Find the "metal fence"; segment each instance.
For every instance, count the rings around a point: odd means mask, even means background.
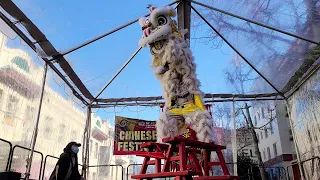
[[[59,158],[54,156],[48,155],[47,155],[44,160],[44,162],[42,174],[42,180],[44,180],[44,179],[46,175],[47,162],[48,158],[52,158],[58,160]]]
[[[10,160],[8,166],[8,171],[11,171],[12,169],[13,160],[15,159],[14,157],[15,151],[16,149],[20,149],[28,151],[31,151],[31,149],[21,146],[17,145],[15,145],[12,149],[12,154],[11,152]],[[39,163],[39,179],[41,179],[41,175],[43,162],[43,155],[42,153],[38,151],[34,151],[34,153],[40,155],[41,157],[41,159]],[[28,162],[28,159],[26,159],[26,162]],[[17,157],[19,158],[19,154]],[[26,157],[28,157],[27,155]]]
[[[124,176],[125,172],[123,166],[121,165],[111,165],[105,164],[107,165],[92,165],[88,166],[88,170],[90,171],[95,168],[98,168],[94,171],[98,173],[94,176],[96,177],[88,177],[92,179],[106,180],[110,180],[110,178],[113,180],[124,180]]]
[[[1,144],[0,148],[1,148],[0,154],[1,158],[1,162],[3,162],[3,164],[5,167],[0,166],[0,170],[3,169],[3,171],[7,171],[9,170],[9,166],[12,150],[12,143],[6,140],[0,138],[0,142]],[[5,149],[7,145],[8,147],[9,145],[9,150],[7,154]]]
[[[96,176],[89,178],[100,179],[110,179],[110,177],[114,179],[120,180],[125,180],[130,180],[132,175],[139,173],[140,169],[141,168],[136,166],[142,166],[142,164],[130,164],[125,168],[121,165],[111,165],[108,164],[104,165],[92,165],[88,166],[89,170],[95,168],[99,168],[94,172],[97,172]],[[264,167],[268,174],[270,179],[277,180],[292,180],[292,167],[297,165],[301,167],[299,174],[305,178],[306,174],[304,168],[303,168],[305,163],[311,161],[316,162],[320,164],[320,159],[319,155],[314,157],[310,158],[300,162],[294,163],[290,165],[283,167],[280,166],[276,167]],[[12,146],[12,143],[0,138],[0,142],[8,146],[8,152],[4,153],[1,153],[2,159],[6,159],[5,166],[5,171],[12,171],[12,165],[14,160],[20,157],[25,157],[20,155],[14,155],[19,149],[29,152],[31,151],[31,149],[18,145]],[[46,174],[46,170],[48,170],[48,159],[51,158],[56,160],[60,158],[50,155],[46,155],[43,162],[43,154],[38,151],[33,151],[40,156],[39,167],[39,179],[44,180]],[[240,179],[247,179],[254,180],[253,167],[252,165],[248,170],[248,174],[240,177]],[[154,165],[149,165],[147,172],[150,173],[155,173]],[[173,178],[159,178],[157,179],[169,180]],[[229,166],[235,163],[227,163]],[[271,176],[274,172],[275,176]],[[211,172],[214,173],[214,171]]]
[[[136,166],[142,166],[142,164],[129,164],[126,169],[126,180],[131,180],[131,179],[130,175],[134,175],[140,172],[140,168],[137,168],[139,172],[137,172],[134,170]],[[148,165],[148,167],[147,172],[150,173],[155,173],[154,169],[155,171],[154,165]],[[172,178],[156,178],[159,180],[170,180],[174,178]],[[128,172],[130,171],[130,168],[132,168],[132,173]],[[161,165],[163,165],[162,163]]]

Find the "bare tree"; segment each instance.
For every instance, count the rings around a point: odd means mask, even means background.
[[[241,20],[235,18],[203,7],[195,7],[201,10],[201,14],[237,49],[256,67],[269,66],[268,70],[276,70],[280,66],[276,60],[283,59],[289,59],[293,61],[301,58],[305,58],[305,53],[309,51],[313,47],[311,43],[292,38],[288,36],[266,28]],[[224,10],[274,27],[318,42],[320,41],[320,3],[315,0],[285,0],[281,1],[261,0],[240,0],[218,1],[208,1],[205,3]],[[207,26],[201,26],[206,23],[194,13],[193,18],[193,31],[195,31],[192,38],[206,44],[210,44],[212,48],[220,48],[224,41],[213,31]],[[273,73],[264,72],[268,74],[269,78],[278,78]],[[197,33],[198,30],[203,30],[205,27],[206,33]],[[288,71],[285,68],[281,71]]]
[[[232,69],[228,69],[225,71],[226,79],[234,89],[237,93],[243,94],[247,91],[246,87],[246,83],[248,83],[256,80],[256,77],[252,77],[251,72],[253,71],[250,69],[245,69],[244,62],[239,60],[237,57],[232,59],[233,68]],[[242,107],[239,108],[240,112],[242,112],[244,120],[245,123],[242,123],[242,127],[247,127],[250,132],[252,137],[252,141],[255,148],[255,155],[257,156],[258,162],[260,168],[260,172],[262,180],[267,180],[267,177],[264,168],[263,163],[259,149],[258,144],[258,139],[252,121],[249,109],[250,108],[247,103],[241,104]],[[247,110],[246,111],[246,115],[244,114],[243,109]],[[248,146],[248,144],[244,144],[243,146]]]
[[[218,126],[223,127],[227,129],[230,129],[230,125],[232,117],[232,113],[231,115],[232,110],[230,106],[228,104],[224,103],[216,103],[213,109],[213,115],[215,118],[215,122]]]
[[[249,125],[249,129],[252,135],[254,145],[255,149],[255,153],[257,157],[260,171],[261,179],[263,180],[267,180],[266,172],[265,171],[263,162],[261,156],[261,152],[260,154],[258,143],[259,143],[255,130],[254,125],[253,125],[249,109],[250,107],[249,107],[246,102],[244,108],[246,112],[246,116],[243,112],[244,117]]]

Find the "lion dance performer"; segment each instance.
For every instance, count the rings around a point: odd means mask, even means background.
[[[139,24],[141,25],[143,32],[143,37],[140,39],[139,44],[142,48],[149,44],[150,51],[153,57],[151,66],[154,70],[155,77],[160,80],[163,90],[163,94],[165,101],[165,108],[156,124],[157,132],[157,138],[158,142],[162,142],[162,139],[166,137],[183,135],[186,131],[191,129],[195,132],[197,140],[204,142],[214,142],[213,121],[211,116],[204,106],[202,98],[202,93],[199,88],[200,87],[200,83],[196,76],[196,66],[189,45],[188,41],[184,39],[184,35],[188,30],[183,30],[179,31],[177,28],[176,23],[172,18],[176,16],[176,10],[170,7],[156,8],[150,5],[149,7],[150,15],[149,17],[143,17],[139,19]]]

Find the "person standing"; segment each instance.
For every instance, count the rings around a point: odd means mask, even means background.
[[[71,142],[64,148],[64,151],[61,155],[49,179],[50,180],[84,180],[84,179],[80,174],[78,168],[78,159],[77,154],[79,151],[79,147],[81,147],[81,143]]]

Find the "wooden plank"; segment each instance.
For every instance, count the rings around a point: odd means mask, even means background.
[[[148,164],[148,163],[150,159],[149,157],[146,157],[144,160],[143,164],[140,170],[140,174],[145,174],[147,170]]]
[[[172,156],[168,158],[167,157],[168,161],[179,161],[180,160],[180,156]]]
[[[172,137],[167,137],[169,138],[165,138],[162,140],[164,143],[177,144],[181,144],[179,143],[184,142],[186,146],[190,146],[202,148],[210,148],[212,150],[222,149],[226,149],[226,146],[219,145],[212,143],[207,143],[194,140],[186,139],[188,138]]]
[[[179,150],[180,162],[180,171],[186,170],[186,166],[187,162],[186,157],[187,159],[186,154],[185,147],[185,143],[183,142],[181,142],[179,146]]]
[[[169,171],[170,159],[171,156],[172,158],[173,150],[172,146],[170,146],[166,155],[166,159],[164,163],[164,165],[162,171],[162,172],[166,172]]]
[[[221,166],[221,162],[208,162],[208,166],[210,167],[215,166]]]
[[[221,161],[221,167],[223,171],[224,175],[230,175],[229,171],[224,158],[221,150],[217,150],[219,151],[216,151],[219,161],[220,163]]]
[[[186,148],[186,152],[190,152],[200,154],[202,153],[201,150],[193,148]]]
[[[167,172],[157,173],[147,174],[143,174],[135,175],[131,176],[132,179],[136,179],[149,178],[156,178],[167,177],[184,176],[192,176],[199,175],[199,173],[194,171],[178,171],[176,172]]]
[[[164,159],[164,154],[161,152],[138,152],[137,151],[136,156],[147,157],[158,159]]]
[[[170,146],[169,145],[160,143],[151,142],[147,142],[140,145],[141,148],[159,148],[157,147],[161,148],[166,149]]]
[[[203,176],[199,177],[193,177],[194,180],[236,180],[241,179],[237,176]]]
[[[147,165],[155,165],[156,164],[156,160],[149,160],[147,163]]]
[[[194,153],[192,153],[190,154],[193,159],[194,163],[195,168],[196,166],[196,171],[200,173],[200,176],[203,176],[202,169],[200,165],[200,163],[198,159],[196,154]]]
[[[155,165],[155,169],[157,173],[160,173],[161,171],[161,159],[157,159],[154,161],[156,161]]]
[[[205,176],[209,176],[209,169],[208,164],[210,160],[210,152],[206,147],[204,150],[204,174]]]

